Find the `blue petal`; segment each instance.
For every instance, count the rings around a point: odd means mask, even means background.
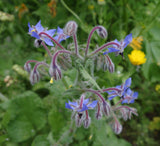
[[[87,100],[86,98],[83,102],[83,104],[88,104],[89,100],[89,97]]]
[[[50,39],[49,38],[45,38],[44,40],[46,44],[50,46],[54,46],[54,45]]]
[[[71,109],[74,110],[68,103],[65,103],[65,108]]]
[[[125,98],[122,102],[122,104],[127,103],[128,103],[128,100],[126,99]]]
[[[89,108],[95,108],[97,104],[98,101],[96,100],[94,101],[87,106]]]
[[[58,40],[58,35],[53,38],[56,40]]]
[[[127,95],[131,95],[132,93],[132,91],[129,87],[126,92]]]
[[[134,92],[132,97],[135,99],[137,99],[138,96],[138,92]]]
[[[127,88],[131,86],[131,78],[128,78],[125,82],[124,88]]]
[[[110,53],[120,51],[118,49],[114,48],[108,48],[108,50],[107,51],[102,54],[104,55]]]
[[[30,33],[33,29],[30,25],[29,21],[28,24],[29,30],[28,30]]]
[[[57,30],[58,35],[59,34],[63,34],[63,29],[61,29],[58,25]]]
[[[41,24],[41,19],[35,26],[35,27],[38,32],[39,33],[43,31],[44,29],[42,25]]]
[[[81,110],[77,110],[77,112],[82,112],[89,109],[88,108],[84,103],[83,106]]]
[[[39,39],[40,39],[39,35],[35,32],[32,32],[31,36],[36,38]]]
[[[134,103],[134,99],[133,99],[128,103]]]
[[[132,33],[131,33],[125,37],[124,42],[129,42],[129,44],[132,40]]]
[[[113,98],[117,96],[118,95],[112,95],[108,97],[108,100],[112,100]]]
[[[67,102],[72,106],[73,106],[77,107],[78,105],[78,103],[76,102],[69,102],[71,101]]]
[[[52,37],[55,33],[56,31],[56,29],[52,29],[45,31],[45,32]]]
[[[117,93],[113,90],[111,91],[107,91],[105,92],[109,94],[109,95]]]

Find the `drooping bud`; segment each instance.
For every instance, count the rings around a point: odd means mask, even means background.
[[[84,129],[85,127],[86,129],[90,126],[91,120],[91,118],[89,117],[87,118],[85,118],[83,122]]]
[[[42,40],[38,39],[35,39],[34,44],[35,47],[37,48],[41,46]]]
[[[115,69],[114,63],[112,62],[111,58],[107,55],[105,55],[105,62],[106,64],[104,66],[104,70],[108,69],[110,73],[113,73]]]
[[[119,121],[118,121],[116,117],[115,116],[115,120],[112,124],[111,122],[111,126],[113,130],[116,134],[120,134],[122,130],[122,126]]]
[[[96,119],[98,120],[102,118],[102,113],[101,109],[102,109],[101,105],[98,101],[97,106],[97,110],[95,114]]]
[[[31,67],[30,63],[27,63],[27,61],[24,65],[24,69],[29,73],[31,72]]]
[[[120,112],[122,117],[126,122],[128,118],[128,109],[122,108],[121,107]]]
[[[75,122],[77,127],[80,127],[81,126],[83,121],[83,116],[82,118],[83,114],[84,113],[77,113],[75,116]]]
[[[33,86],[35,83],[39,82],[40,79],[40,75],[38,71],[36,70],[32,70],[30,76],[30,81]]]
[[[102,107],[103,113],[104,115],[109,116],[110,116],[111,110],[109,103],[105,101],[105,103],[104,101],[102,106],[104,107]]]
[[[50,76],[54,78],[56,80],[60,80],[62,77],[62,75],[60,67],[58,65],[54,65],[51,63],[49,70],[49,72]]]
[[[64,30],[63,30],[66,35],[72,36],[72,35],[76,34],[77,30],[77,26],[78,27],[76,22],[74,21],[69,21],[64,28]]]
[[[131,119],[132,114],[133,114],[137,116],[138,116],[137,109],[133,108],[130,108],[129,112],[128,110],[128,118]]]
[[[102,26],[99,26],[100,28],[96,30],[98,34],[101,38],[107,38],[108,34],[106,29]]]

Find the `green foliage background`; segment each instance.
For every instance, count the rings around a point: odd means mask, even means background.
[[[160,85],[160,12],[160,4],[159,0],[136,0],[132,1],[122,0],[105,0],[101,3],[97,0],[83,0],[79,1],[71,0],[55,0],[56,3],[55,16],[50,11],[48,4],[51,0],[1,0],[0,3],[0,145],[5,146],[38,146],[63,145],[86,146],[91,145],[95,146],[104,145],[110,146],[151,145],[159,145],[160,123],[160,117],[159,113],[160,107],[160,88],[158,91],[158,85]],[[116,71],[113,75],[107,71],[105,72],[101,70],[94,72],[97,77],[97,82],[100,87],[105,87],[114,86],[121,83],[131,75],[133,81],[132,88],[139,92],[139,98],[133,105],[138,111],[139,117],[133,117],[131,121],[123,122],[123,131],[119,136],[115,135],[110,128],[105,118],[99,121],[95,120],[94,113],[91,113],[92,121],[90,128],[86,130],[82,127],[77,129],[71,119],[71,114],[64,106],[68,99],[78,99],[80,94],[76,91],[70,93],[69,85],[73,85],[76,70],[72,69],[64,72],[62,81],[55,82],[51,85],[49,82],[50,78],[48,77],[43,78],[40,82],[33,86],[29,82],[27,73],[23,69],[24,64],[28,59],[42,60],[46,54],[43,48],[35,48],[33,45],[34,39],[27,34],[28,30],[28,22],[34,25],[41,19],[42,25],[50,29],[59,27],[63,28],[67,21],[72,20],[76,21],[79,26],[77,35],[79,44],[86,45],[86,41],[89,33],[93,26],[98,25],[103,25],[108,31],[108,36],[107,40],[101,40],[95,34],[91,46],[98,44],[100,47],[104,42],[113,40],[116,38],[119,40],[125,37],[127,34],[132,33],[134,37],[143,36],[143,40],[142,50],[146,53],[147,62],[138,69],[129,62],[128,55],[132,49],[129,47],[124,50],[125,61],[119,56],[110,55],[116,66]],[[23,2],[29,10],[20,11]],[[61,43],[65,46],[71,40]],[[9,75],[9,81],[4,80]]]

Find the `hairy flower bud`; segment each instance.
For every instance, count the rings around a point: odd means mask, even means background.
[[[82,118],[83,114],[81,113],[77,113],[75,116],[75,122],[77,127],[80,127],[81,126],[83,121],[83,116]]]
[[[138,116],[137,109],[133,108],[130,108],[129,112],[128,110],[128,118],[131,119],[132,114],[133,114],[137,116]]]
[[[103,108],[102,106],[103,113],[104,115],[109,116],[110,116],[111,109],[110,108],[110,104],[109,106],[108,102],[103,102]]]
[[[122,117],[126,122],[128,118],[128,109],[122,108],[121,107],[120,112]]]
[[[36,48],[40,47],[40,46],[42,42],[43,41],[39,39],[35,39],[34,44],[34,45]]]
[[[84,118],[83,125],[85,129],[86,127],[86,129],[90,126],[91,120],[91,118],[89,117],[85,119]]]
[[[107,38],[108,34],[106,29],[102,26],[98,26],[101,28],[97,29],[97,31],[98,35],[102,38]]]
[[[52,78],[53,76],[55,80],[60,80],[62,77],[62,75],[60,67],[57,65],[53,65],[52,62],[49,69],[49,73]]]
[[[71,36],[75,34],[76,34],[77,30],[77,26],[78,27],[75,21],[69,21],[64,28],[64,30],[63,30],[65,34]]]
[[[112,62],[111,58],[107,55],[105,55],[105,62],[106,64],[104,66],[104,70],[108,69],[110,73],[113,73],[115,69],[114,63]]]
[[[24,69],[29,73],[31,72],[31,67],[30,63],[27,63],[27,61],[24,65]]]
[[[120,134],[122,130],[122,126],[118,120],[117,119],[116,117],[114,123],[111,124],[111,126],[113,130],[116,134]]]
[[[38,71],[36,70],[32,70],[30,76],[30,81],[33,86],[35,83],[39,82],[40,79],[40,75]]]

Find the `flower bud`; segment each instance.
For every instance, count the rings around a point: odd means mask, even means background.
[[[110,104],[109,106],[108,102],[104,101],[106,102],[103,102],[103,106],[102,111],[103,109],[103,114],[107,116],[110,116],[111,109],[110,108]]]
[[[30,63],[27,63],[27,61],[24,65],[24,69],[29,73],[31,72],[31,67]]]
[[[75,21],[69,21],[64,28],[64,30],[63,30],[65,34],[71,36],[75,34],[76,34],[77,30],[77,26],[78,27]]]
[[[32,85],[33,85],[38,82],[39,82],[40,79],[40,75],[38,71],[37,70],[33,70],[30,75],[30,81]]]
[[[105,55],[105,62],[106,64],[104,66],[104,70],[106,70],[106,67],[108,69],[110,73],[113,73],[115,69],[114,63],[112,62],[111,58],[107,55]]]
[[[117,117],[114,122],[114,124],[113,122],[111,126],[113,130],[116,134],[120,134],[122,130],[122,126],[118,120],[117,121]]]
[[[60,80],[62,77],[62,75],[60,67],[57,65],[53,65],[52,62],[49,69],[49,73],[52,78],[53,76],[55,80]]]
[[[35,39],[34,44],[34,45],[36,48],[40,47],[40,46],[42,42],[43,41],[39,39]]]
[[[90,126],[91,120],[91,118],[89,117],[85,119],[84,118],[83,125],[85,129],[86,127],[86,129]]]
[[[120,111],[121,114],[123,119],[126,121],[127,121],[128,117],[128,111],[127,110],[129,109],[121,108]]]
[[[128,110],[128,118],[131,119],[132,114],[133,114],[137,116],[138,116],[137,109],[133,108],[130,108],[129,112]]]
[[[99,120],[102,118],[102,112],[100,110],[98,113],[98,110],[95,114],[96,119]]]
[[[108,34],[106,29],[102,26],[98,26],[101,28],[97,29],[97,31],[98,35],[102,38],[107,38]]]
[[[83,117],[82,119],[83,114],[81,113],[77,113],[75,116],[75,122],[77,127],[80,127],[82,125],[83,119],[82,121]]]

